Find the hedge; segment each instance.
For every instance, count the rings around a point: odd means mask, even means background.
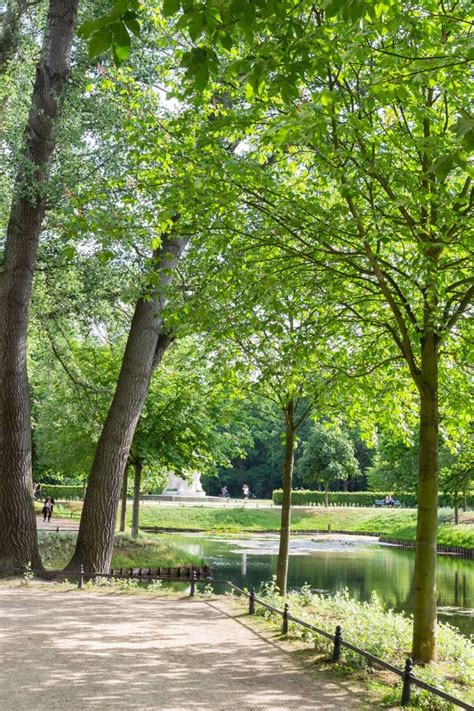
[[[47,496],[51,496],[56,500],[82,500],[84,496],[84,485],[58,485],[42,484],[43,499]]]
[[[356,492],[330,492],[328,494],[329,505],[338,506],[375,506],[375,499],[383,499],[387,495],[387,491],[381,492],[358,491]],[[295,505],[325,505],[325,492],[308,490],[292,491],[292,503]],[[400,501],[402,506],[407,507],[417,507],[417,494],[408,492],[401,492],[393,495],[394,498]],[[439,507],[452,507],[452,497],[448,495],[439,495]],[[274,504],[281,504],[282,500],[282,490],[275,490],[271,493]],[[467,495],[467,504],[469,508],[474,507],[474,494]]]

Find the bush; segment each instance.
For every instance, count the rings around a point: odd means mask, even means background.
[[[42,484],[43,498],[51,496],[56,500],[82,500],[84,496],[84,485],[60,485]]]
[[[383,499],[388,491],[381,492],[371,491],[358,491],[356,492],[329,492],[328,497],[329,505],[338,506],[375,506],[375,499]],[[292,504],[297,505],[320,505],[324,506],[325,498],[324,492],[307,490],[292,492]],[[407,492],[399,492],[393,497],[400,501],[402,506],[407,507],[417,507],[417,493]],[[439,495],[439,507],[447,507],[451,506],[451,497],[447,495]],[[274,504],[281,504],[282,500],[282,490],[275,490],[271,493]],[[474,507],[474,494],[467,496],[467,503],[468,507]]]

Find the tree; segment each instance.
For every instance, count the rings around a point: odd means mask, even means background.
[[[26,354],[29,305],[39,239],[47,204],[48,175],[55,145],[62,94],[68,78],[70,54],[75,28],[78,0],[50,0],[41,55],[37,67],[22,155],[16,178],[0,277],[0,562],[7,567],[23,566],[29,562],[36,566],[41,564],[36,539],[36,527],[32,497],[30,409]]]
[[[325,497],[325,506],[329,505],[328,496],[329,484],[335,481],[346,480],[350,477],[355,477],[359,472],[359,466],[354,454],[353,444],[349,438],[341,433],[330,429],[319,423],[314,423],[310,431],[309,437],[304,446],[302,455],[298,464],[304,483],[311,487],[321,483],[324,487]]]
[[[273,163],[273,187],[261,180],[260,190],[253,184],[247,192],[246,205],[259,210],[273,227],[270,240],[292,259],[319,276],[322,269],[337,276],[352,297],[340,299],[362,330],[376,339],[379,364],[393,362],[397,350],[419,398],[419,501],[416,551],[413,655],[417,661],[430,661],[436,657],[436,551],[440,364],[450,364],[441,371],[441,384],[463,366],[462,347],[463,328],[470,314],[474,287],[470,270],[470,216],[474,195],[467,156],[473,145],[474,124],[469,112],[469,96],[458,88],[468,86],[467,2],[460,4],[454,17],[445,7],[420,18],[408,13],[389,15],[379,36],[379,24],[363,21],[357,33],[337,21],[317,14],[308,31],[322,35],[321,55],[307,72],[297,94],[282,110],[280,99],[272,100],[267,84],[261,92],[266,98],[260,121],[266,125],[260,143],[263,156],[281,146]],[[252,135],[253,147],[259,143],[257,128]],[[260,222],[255,244],[262,244]]]

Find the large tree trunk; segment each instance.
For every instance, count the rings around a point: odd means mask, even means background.
[[[279,550],[277,562],[276,583],[280,595],[285,596],[287,591],[289,548],[291,516],[291,503],[294,457],[295,430],[294,415],[294,401],[290,398],[285,407],[285,448],[283,468],[283,486]]]
[[[22,566],[30,562],[35,567],[41,565],[36,538],[36,525],[32,494],[30,403],[26,362],[28,315],[38,244],[46,207],[46,188],[55,142],[62,93],[68,77],[70,52],[75,29],[78,0],[50,0],[41,57],[37,67],[30,111],[25,133],[23,153],[14,188],[14,195],[7,229],[3,267],[0,273],[0,567]]]
[[[132,517],[131,534],[133,538],[137,538],[139,530],[139,517],[140,497],[140,493],[143,465],[141,459],[136,459],[134,463],[134,468],[135,472],[134,477],[134,489],[133,502]]]
[[[128,473],[129,469],[127,465],[124,472],[122,490],[122,497],[120,519],[119,532],[125,532],[126,522],[127,497],[128,489]]]
[[[329,490],[329,482],[325,481],[324,484],[324,495],[325,507],[328,507],[329,505],[329,498],[328,494]]]
[[[113,547],[118,504],[123,476],[134,434],[147,395],[151,377],[170,342],[169,336],[161,334],[163,310],[167,302],[166,292],[180,256],[188,241],[189,237],[176,237],[164,236],[162,245],[155,255],[156,269],[159,275],[157,286],[147,299],[143,298],[137,302],[131,326],[114,397],[108,412],[96,450],[89,481],[74,555],[66,569],[75,571],[82,564],[87,573],[109,571]]]
[[[420,400],[419,457],[419,487],[414,582],[414,610],[413,657],[415,661],[425,663],[434,660],[436,656],[436,607],[437,521],[438,499],[438,434],[439,422],[438,399],[438,358],[436,337],[434,333],[428,332],[422,345]]]

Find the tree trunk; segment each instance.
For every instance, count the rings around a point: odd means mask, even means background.
[[[459,520],[459,496],[457,490],[454,494],[454,524],[458,526]]]
[[[109,570],[113,547],[118,504],[124,471],[128,458],[135,430],[144,405],[151,377],[171,340],[169,336],[161,332],[162,326],[163,310],[167,302],[166,292],[180,256],[188,241],[189,237],[175,237],[169,235],[164,237],[162,245],[155,255],[156,270],[159,274],[157,286],[147,299],[143,298],[137,302],[128,338],[114,397],[108,412],[96,450],[90,476],[74,555],[66,569],[75,571],[82,564],[86,572],[105,572]]]
[[[438,437],[439,421],[438,398],[438,358],[436,337],[433,332],[428,332],[422,343],[420,401],[419,454],[419,483],[414,582],[414,608],[413,657],[416,662],[426,663],[434,660],[436,656],[436,582],[438,483]]]
[[[32,494],[30,400],[26,360],[29,305],[38,244],[46,207],[46,190],[49,170],[55,145],[61,96],[68,77],[70,52],[75,29],[78,0],[50,0],[41,57],[37,68],[20,167],[16,177],[14,193],[6,237],[3,267],[0,273],[0,567],[22,566],[30,562],[34,567],[41,566],[36,537],[36,525]]]
[[[329,505],[329,498],[328,496],[329,484],[328,482],[324,482],[324,493],[325,507],[328,507]]]
[[[135,474],[134,477],[134,487],[133,504],[132,517],[131,534],[133,538],[137,538],[139,531],[139,518],[140,496],[140,492],[142,473],[143,465],[141,460],[137,459],[134,463]]]
[[[119,532],[125,532],[126,520],[127,499],[128,485],[128,470],[129,472],[128,466],[125,468],[123,480],[122,493],[122,501],[120,519]]]
[[[279,550],[277,562],[276,583],[280,595],[285,596],[287,591],[290,530],[291,518],[291,503],[294,455],[295,432],[294,415],[294,401],[290,398],[285,407],[285,449],[283,467],[283,485]]]

